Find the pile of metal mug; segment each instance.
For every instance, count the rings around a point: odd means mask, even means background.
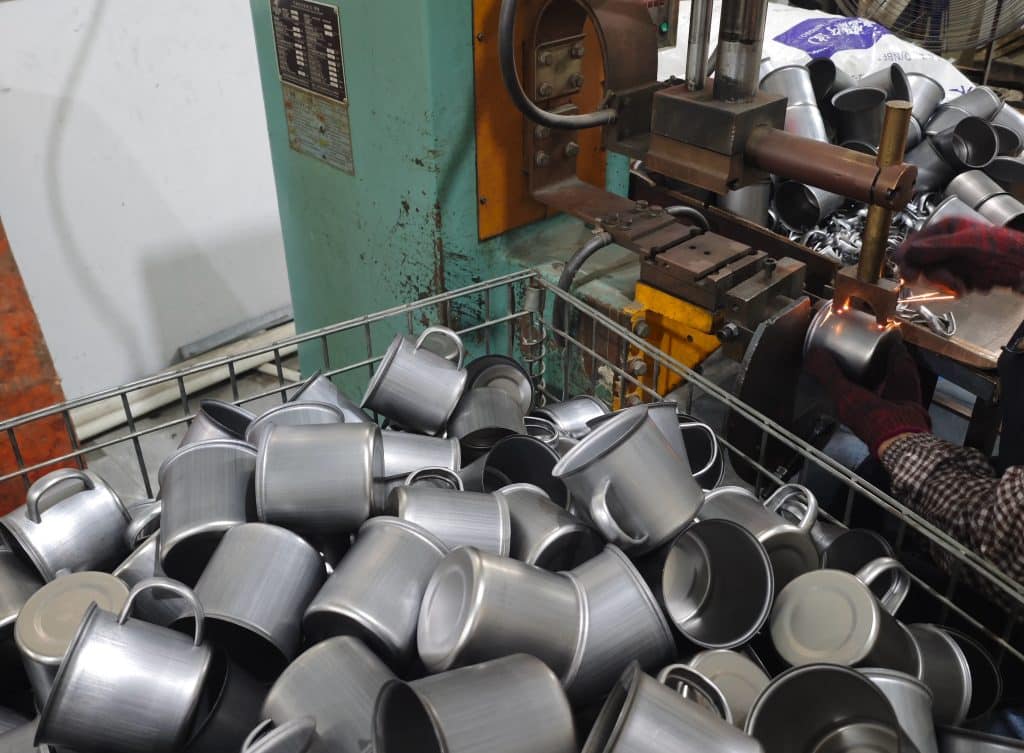
[[[855,80],[826,57],[803,65],[787,65],[773,68],[769,59],[762,64],[761,90],[787,98],[785,129],[809,138],[832,142],[869,154],[877,154],[886,100],[894,99],[910,101],[913,109],[904,161],[918,167],[915,202],[895,215],[889,245],[896,246],[907,233],[948,217],[968,217],[981,222],[1024,230],[1024,205],[1012,193],[1024,184],[1024,162],[1020,158],[1024,136],[1024,115],[985,85],[946,100],[946,88],[924,73],[905,72],[899,63]],[[811,230],[807,243],[822,253],[852,264],[858,257],[863,218],[858,216],[858,208],[839,195],[794,181],[780,181],[773,186],[769,181],[732,192],[719,201],[726,208],[761,224],[775,226],[799,240]]]
[[[935,725],[958,725],[991,709],[1000,697],[999,673],[986,651],[968,636],[926,624],[904,626],[895,616],[911,582],[884,538],[819,521],[814,496],[801,485],[785,485],[764,502],[745,488],[721,485],[724,461],[711,428],[678,413],[675,403],[641,405],[610,413],[601,401],[584,396],[539,407],[522,365],[505,356],[485,356],[463,366],[463,344],[452,330],[430,327],[417,341],[397,335],[376,370],[360,406],[348,400],[324,377],[314,376],[287,402],[258,416],[228,403],[205,400],[179,447],[159,468],[159,500],[130,506],[89,470],[56,470],[32,484],[25,504],[0,519],[6,547],[0,554],[0,623],[23,663],[35,718],[1,714],[0,751],[330,753],[800,753],[814,751],[919,751],[982,750],[974,733]],[[8,667],[8,695],[18,673]]]

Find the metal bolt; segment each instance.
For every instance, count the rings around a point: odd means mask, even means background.
[[[569,80],[570,86],[578,89],[583,87],[584,81],[584,76],[580,73],[575,73],[570,76]]]
[[[542,151],[537,151],[535,155],[535,165],[538,167],[547,167],[550,163],[550,157],[546,152]]]
[[[643,360],[638,358],[630,361],[629,364],[629,372],[635,376],[641,376],[647,373],[647,363]]]
[[[767,281],[772,279],[777,266],[777,261],[773,258],[765,259],[764,265],[765,277]]]
[[[647,209],[649,205],[649,202],[645,200],[637,200],[635,203],[635,209],[642,211]]]
[[[485,38],[485,34],[482,32],[478,32],[476,35],[476,40],[483,42]]]
[[[634,394],[635,395],[629,395],[626,400],[626,405],[629,407],[634,407],[641,404],[642,400],[639,396]]]
[[[551,133],[551,129],[549,127],[541,125],[537,125],[534,130],[534,135],[535,139],[540,140],[545,139],[549,137]]]
[[[565,145],[564,149],[564,153],[566,157],[575,157],[579,153],[580,149],[579,144],[575,142],[571,141]]]
[[[726,342],[737,339],[741,333],[740,328],[734,322],[727,322],[716,334],[719,340]]]
[[[633,331],[638,337],[645,338],[650,335],[650,326],[645,320],[641,319],[635,322],[633,326]]]
[[[585,53],[585,47],[583,43],[577,42],[570,47],[570,54],[572,58],[578,59],[583,57]]]
[[[538,54],[538,64],[544,66],[548,66],[552,65],[553,61],[553,54],[549,51],[545,51]]]
[[[553,93],[553,88],[552,84],[548,82],[543,82],[538,88],[538,95],[543,98],[549,98]]]

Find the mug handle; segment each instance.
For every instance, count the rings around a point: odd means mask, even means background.
[[[893,583],[886,593],[879,600],[881,607],[894,616],[908,595],[911,583],[909,574],[905,568],[897,559],[890,557],[881,557],[868,562],[856,573],[856,577],[869,587],[877,578],[889,571],[895,571]]]
[[[422,347],[426,339],[433,334],[440,334],[451,340],[455,344],[457,353],[456,364],[456,369],[462,369],[465,357],[465,346],[458,334],[446,327],[438,326],[430,326],[425,329],[416,340],[415,349],[418,350]]]
[[[590,500],[589,510],[591,518],[604,537],[611,542],[616,542],[625,547],[639,546],[645,543],[648,538],[647,533],[639,537],[635,537],[626,532],[615,520],[611,512],[608,502],[608,495],[611,489],[611,479],[606,479]]]
[[[710,471],[714,466],[718,459],[720,450],[718,439],[712,428],[705,423],[693,421],[694,422],[683,422],[679,424],[680,431],[696,428],[707,433],[711,441],[712,449],[711,457],[704,467],[699,470],[692,471],[692,475],[699,476]]]
[[[150,525],[151,525],[161,517],[162,511],[162,501],[158,500],[153,502],[148,511],[141,517],[132,521],[125,530],[125,540],[129,549],[133,551],[142,541],[145,537],[146,532]]]
[[[777,512],[787,504],[793,505],[794,501],[798,502],[803,513],[798,526],[799,530],[807,535],[817,520],[818,512],[818,503],[814,494],[806,487],[799,484],[791,483],[779,487],[774,494],[765,501],[764,506],[771,512]]]
[[[198,646],[202,644],[205,615],[204,611],[193,591],[183,584],[165,577],[152,577],[141,580],[133,586],[123,607],[117,619],[118,624],[124,625],[130,615],[135,600],[142,592],[150,590],[163,590],[171,592],[183,598],[189,602],[193,610],[195,618],[194,644]]]
[[[28,491],[26,501],[26,518],[37,525],[41,522],[41,514],[40,503],[43,495],[62,482],[70,480],[78,480],[82,482],[86,490],[95,489],[95,482],[94,478],[81,469],[58,469],[33,483]],[[51,503],[56,504],[72,495],[67,495]]]
[[[416,470],[410,473],[403,482],[403,486],[412,486],[418,479],[421,474],[428,474],[435,477],[441,477],[453,485],[454,488],[459,491],[465,491],[463,480],[458,474],[449,468],[441,467],[425,467]]]
[[[256,744],[258,740],[266,735],[275,727],[272,718],[267,718],[260,722],[248,735],[243,742],[241,748],[240,753],[246,753]],[[284,727],[290,725],[307,724],[315,727],[315,718],[308,716],[292,719],[279,726]]]
[[[692,689],[712,705],[724,721],[731,725],[735,723],[723,691],[708,678],[704,675],[685,664],[671,664],[662,669],[657,676],[658,681],[685,696],[686,689]]]

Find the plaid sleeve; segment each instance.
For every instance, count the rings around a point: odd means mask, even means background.
[[[979,451],[954,445],[930,434],[915,434],[898,439],[887,448],[881,460],[890,474],[894,496],[936,526],[979,554],[1016,581],[1024,583],[1024,467],[1012,467],[998,478],[987,458]],[[951,563],[939,560],[947,567]]]

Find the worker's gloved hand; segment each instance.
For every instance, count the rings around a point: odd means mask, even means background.
[[[885,378],[877,393],[849,381],[833,356],[826,350],[819,348],[812,350],[805,360],[805,369],[823,385],[835,405],[837,418],[867,445],[874,456],[878,456],[879,447],[889,440],[902,434],[930,432],[931,424],[928,414],[922,404],[921,387],[916,365],[901,341],[890,349]]]
[[[1007,228],[990,226],[974,221],[954,218],[941,221],[923,231],[911,235],[896,252],[895,257],[902,276],[909,283],[922,276],[959,294],[972,291],[986,292],[995,287],[1008,287],[1024,293],[1024,234]]]

